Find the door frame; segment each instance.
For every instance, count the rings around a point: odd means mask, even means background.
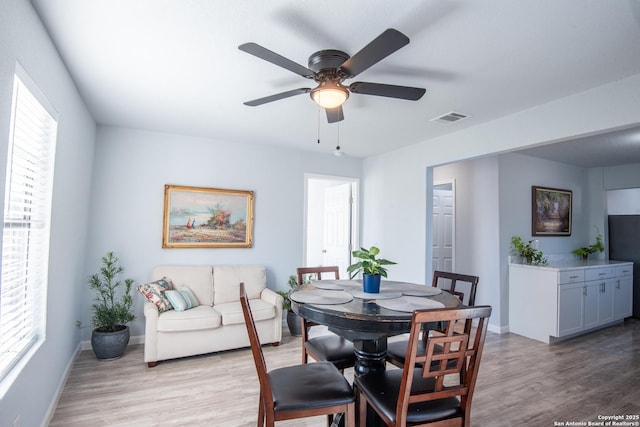
[[[308,173],[304,173],[304,190],[303,213],[303,231],[302,254],[301,265],[306,265],[308,248],[307,247],[308,232],[307,234],[308,224],[309,186],[309,180],[334,181],[344,183],[351,183],[352,187],[351,221],[350,228],[350,237],[351,243],[349,254],[351,260],[351,250],[359,247],[360,235],[360,208],[359,204],[360,196],[360,182],[359,178]]]

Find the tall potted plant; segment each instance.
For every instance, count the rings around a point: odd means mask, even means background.
[[[352,255],[356,258],[361,260],[349,266],[346,271],[350,273],[350,278],[354,278],[359,272],[363,272],[363,291],[367,293],[379,293],[381,277],[387,277],[387,270],[382,266],[396,264],[395,262],[385,259],[376,258],[380,252],[379,248],[373,246],[367,250],[361,247],[360,250],[353,250]]]
[[[116,278],[124,270],[119,264],[119,258],[112,252],[108,252],[102,259],[102,263],[99,274],[92,274],[88,280],[89,287],[96,292],[95,302],[92,306],[93,313],[92,318],[92,324],[94,328],[92,332],[91,342],[94,353],[98,359],[107,360],[119,358],[123,355],[129,341],[130,335],[129,328],[126,324],[134,320],[135,316],[132,311],[133,300],[130,294],[134,279],[125,279],[124,283]]]

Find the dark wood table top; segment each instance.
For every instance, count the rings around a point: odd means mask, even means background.
[[[412,312],[391,310],[378,305],[375,298],[369,299],[368,294],[366,299],[354,297],[351,301],[340,304],[324,304],[302,303],[292,300],[292,310],[299,315],[313,322],[325,325],[332,331],[350,340],[374,340],[409,332],[411,327]],[[425,285],[391,281],[382,281],[381,292],[400,292],[404,290],[425,290]],[[438,295],[419,298],[427,298],[441,303],[447,308],[453,308],[461,305],[460,301],[456,296],[444,291]],[[312,284],[301,287],[301,291],[312,291],[316,289]],[[339,283],[345,283],[349,281],[335,281]]]

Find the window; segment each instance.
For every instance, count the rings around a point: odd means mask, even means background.
[[[4,378],[33,346],[44,339],[46,312],[46,297],[48,266],[49,238],[53,172],[57,123],[54,112],[18,63],[14,80],[14,84],[5,187],[4,216],[2,242],[2,267],[0,289],[0,379]]]

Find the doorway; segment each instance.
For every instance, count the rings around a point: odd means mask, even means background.
[[[346,268],[351,264],[351,251],[357,246],[358,226],[358,180],[352,178],[305,174],[305,213],[304,236],[304,256],[303,261],[305,266],[324,266],[335,265],[339,266],[340,278],[348,279]]]
[[[432,249],[432,271],[436,270],[450,272],[455,272],[455,181],[437,183],[433,185]]]

